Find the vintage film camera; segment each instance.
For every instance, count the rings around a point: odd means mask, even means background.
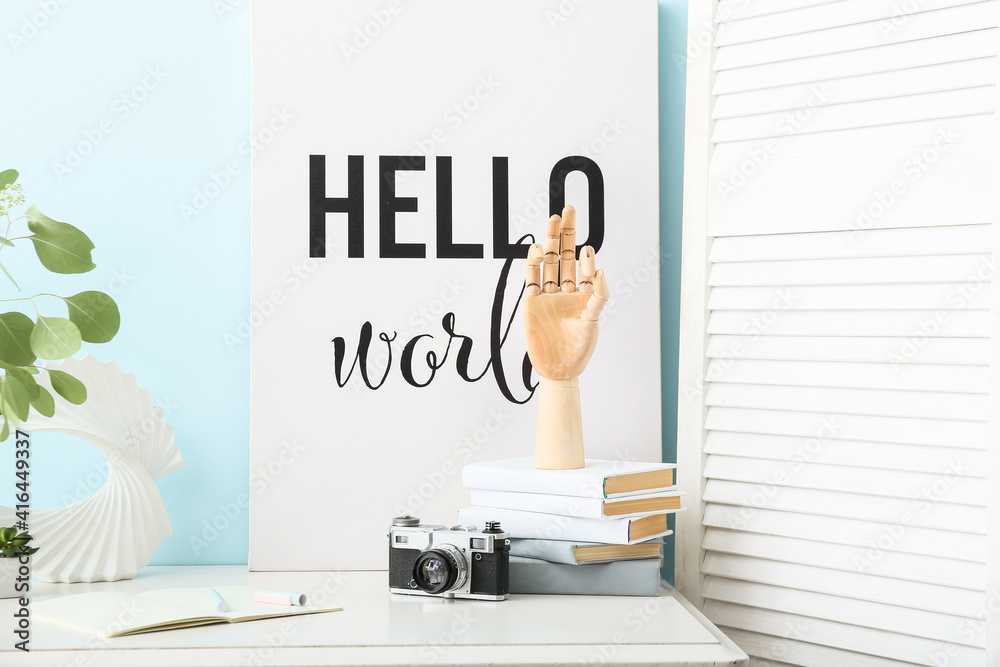
[[[389,534],[389,586],[392,593],[499,601],[508,598],[509,548],[509,536],[500,529],[499,522],[487,522],[485,529],[479,532],[475,527],[454,526],[450,529],[442,525],[422,525],[417,517],[403,516],[393,519]]]

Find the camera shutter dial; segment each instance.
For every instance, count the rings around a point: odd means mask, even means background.
[[[416,527],[420,525],[420,521],[419,518],[408,515],[393,518],[392,523],[393,526],[404,527]]]

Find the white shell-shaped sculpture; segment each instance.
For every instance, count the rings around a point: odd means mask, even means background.
[[[42,581],[62,583],[108,581],[132,578],[151,558],[152,554],[172,531],[166,509],[154,482],[185,466],[173,438],[173,427],[165,422],[163,410],[154,404],[148,390],[139,387],[133,374],[122,372],[114,362],[103,363],[91,355],[81,359],[69,358],[57,363],[45,364],[45,368],[67,371],[87,386],[87,400],[79,406],[68,402],[51,389],[49,374],[43,371],[34,378],[51,393],[56,403],[54,416],[48,419],[34,411],[20,429],[29,433],[52,432],[73,435],[97,447],[107,458],[108,476],[102,487],[81,501],[63,507],[30,511],[28,528],[39,551],[31,557],[32,572]],[[0,507],[0,525],[11,525],[16,521],[14,508]]]

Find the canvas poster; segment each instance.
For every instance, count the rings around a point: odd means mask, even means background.
[[[461,467],[468,462],[527,455],[534,449],[537,377],[527,368],[520,306],[527,246],[544,235],[546,219],[568,202],[578,209],[578,245],[593,245],[611,288],[611,300],[601,318],[598,348],[580,381],[587,457],[659,461],[661,449],[660,396],[656,3],[652,2],[485,2],[462,0],[347,2],[257,0],[253,5],[252,388],[250,568],[257,570],[381,569],[388,563],[385,536],[392,517],[407,512],[432,523],[453,524],[470,498],[461,483]]]

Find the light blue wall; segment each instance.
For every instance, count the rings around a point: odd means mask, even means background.
[[[664,461],[676,461],[677,444],[678,356],[683,165],[685,84],[686,78],[687,0],[659,0],[660,176],[661,283],[661,351],[663,450]],[[663,572],[673,584],[673,536],[666,542]]]
[[[0,168],[18,168],[27,199],[50,216],[79,226],[94,240],[97,269],[85,275],[55,277],[38,270],[29,247],[5,250],[4,264],[14,272],[26,294],[50,290],[66,295],[93,288],[113,294],[122,312],[122,330],[111,343],[84,348],[134,374],[166,411],[188,466],[159,483],[175,532],[154,555],[153,564],[246,564],[248,539],[246,497],[248,476],[249,348],[239,331],[249,312],[249,159],[240,147],[249,135],[249,0],[174,0],[170,2],[6,0],[0,13]],[[661,220],[664,259],[662,281],[664,457],[675,461],[677,329],[686,4],[681,0],[660,0]],[[36,436],[32,472],[33,507],[57,506],[80,497],[100,485],[101,457],[81,442]],[[13,504],[13,465],[9,447],[0,447],[0,503]],[[239,170],[234,178],[223,175],[230,162]],[[0,297],[14,296],[11,286],[4,285]],[[199,212],[185,216],[185,204]]]
[[[18,246],[17,278],[29,294],[41,288],[69,295],[89,288],[113,293],[123,315],[120,333],[110,344],[84,346],[103,360],[113,359],[136,377],[165,409],[188,466],[159,483],[175,532],[154,555],[153,564],[246,563],[249,520],[244,502],[248,481],[249,352],[246,340],[230,349],[223,334],[234,332],[249,310],[249,164],[238,148],[249,134],[249,1],[232,0],[236,10],[220,16],[214,8],[230,1],[174,0],[170,2],[5,0],[0,15],[0,164],[20,170],[26,198],[50,216],[80,226],[96,244],[94,272],[55,280],[36,269],[30,248]],[[58,505],[94,485],[97,457],[87,445],[67,442],[64,446],[35,447],[33,506]],[[179,210],[230,161],[237,161],[243,170],[197,216],[185,221]],[[53,164],[66,162],[67,149],[83,142],[96,144],[73,171],[57,175]],[[10,504],[13,481],[13,468],[6,458],[0,462],[0,500]],[[16,50],[9,36],[26,21],[43,25]],[[76,449],[82,453],[68,466],[67,455]],[[40,6],[57,8],[49,18]],[[222,530],[205,529],[214,520]]]

